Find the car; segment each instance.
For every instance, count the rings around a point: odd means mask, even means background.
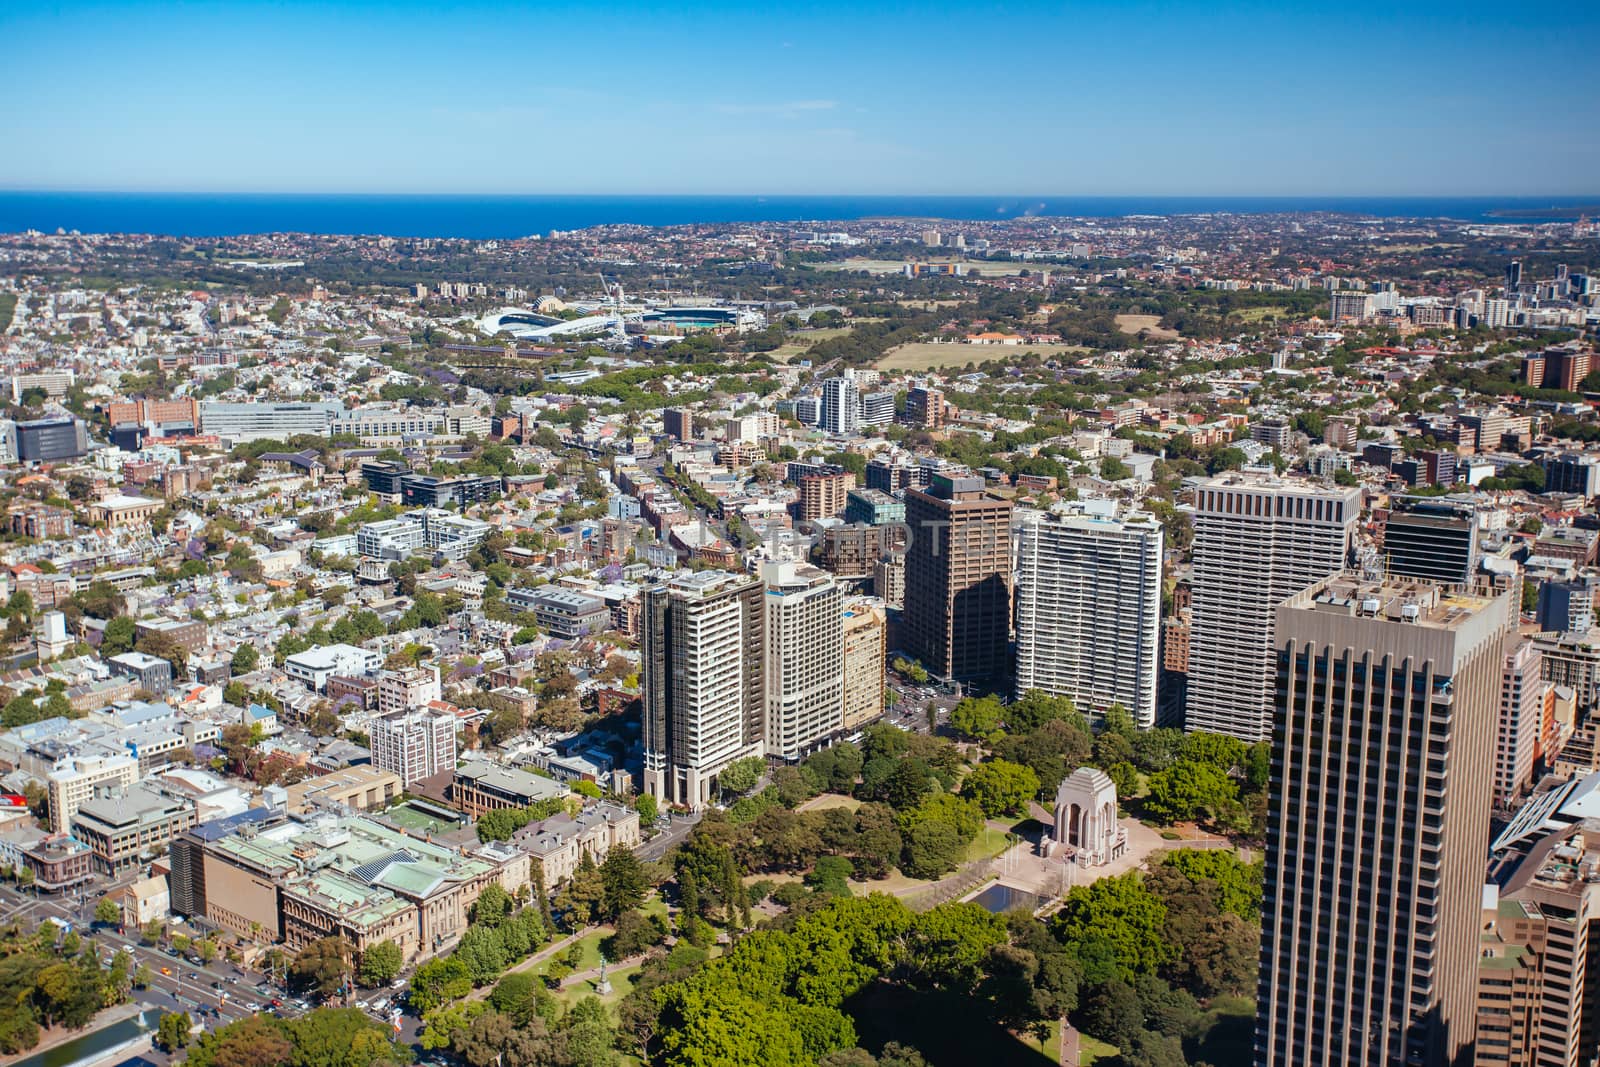
[[[172,976],[172,971],[167,967],[163,965],[160,969],[160,973],[165,976]]]
[[[246,1005],[247,1010],[254,1013],[258,1013],[262,1011],[262,1006],[258,1003],[251,1002],[253,1003]]]
[[[269,1005],[274,1008],[278,1008],[282,1006],[283,1003],[281,999],[274,997],[268,1001]]]
[[[192,981],[198,981],[200,976],[197,972],[191,970],[187,974],[187,978]]]
[[[220,990],[222,987],[222,983],[219,981],[212,981],[210,984],[212,989]]]

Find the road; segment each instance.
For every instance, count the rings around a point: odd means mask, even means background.
[[[134,970],[145,964],[151,973],[150,985],[133,991],[132,1001],[150,1006],[147,1021],[153,1029],[162,1013],[187,1010],[194,1017],[203,1006],[207,1013],[197,1018],[210,1030],[258,1013],[252,1005],[264,1007],[275,997],[282,1002],[276,1013],[291,1018],[310,1008],[309,1002],[294,998],[266,976],[220,959],[199,965],[123,934],[115,927],[93,926],[92,913],[99,894],[39,896],[0,884],[0,910],[6,917],[38,925],[51,918],[70,922],[74,930],[94,944],[103,963],[108,963],[118,949],[127,949],[134,959]],[[423,1024],[419,1018],[407,1015],[401,1017],[400,1041],[414,1046]],[[360,990],[355,1004],[388,997],[388,990]],[[156,1062],[168,1061],[158,1048],[147,1056]]]
[[[643,861],[650,862],[658,861],[674,846],[684,840],[700,819],[699,813],[693,815],[678,813],[673,815],[669,827],[659,833],[649,841],[639,846],[635,851],[636,856]]]

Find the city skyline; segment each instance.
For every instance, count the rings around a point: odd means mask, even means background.
[[[348,193],[1014,194],[1045,189],[1075,195],[1584,195],[1586,177],[1600,171],[1600,144],[1571,132],[1592,124],[1598,106],[1568,84],[1597,16],[1581,9],[1559,22],[1508,19],[1496,5],[1341,9],[1349,34],[1327,33],[1326,9],[1236,4],[1200,15],[1149,6],[868,11],[837,6],[786,14],[704,4],[689,11],[573,7],[555,15],[481,1],[456,5],[269,4],[181,7],[153,0],[96,5],[72,3],[0,14],[14,51],[0,86],[31,105],[14,115],[0,189]],[[1396,137],[1396,122],[1422,135]]]

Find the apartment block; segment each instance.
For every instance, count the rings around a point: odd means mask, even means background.
[[[1024,511],[1020,518],[1016,572],[1017,694],[1033,690],[1071,697],[1085,714],[1101,714],[1113,704],[1120,704],[1145,728],[1155,726],[1160,637],[1163,534],[1160,524],[1147,515],[1118,518],[1110,505],[1050,512]]]
[[[454,715],[429,711],[409,711],[380,716],[372,720],[369,726],[369,742],[373,767],[395,773],[406,786],[455,766],[457,724]]]
[[[813,566],[788,562],[769,562],[762,565],[765,642],[764,682],[766,753],[793,762],[819,747],[824,741],[843,730],[843,615],[840,589],[829,573]]]
[[[858,599],[847,602],[844,609],[842,650],[843,682],[842,726],[845,731],[857,730],[883,716],[886,667],[886,613],[875,601]]]

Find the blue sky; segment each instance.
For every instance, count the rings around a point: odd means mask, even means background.
[[[1142,195],[1584,195],[1600,192],[1600,105],[1592,81],[1600,5],[1371,3],[735,4],[507,4],[467,0],[180,3],[13,0],[0,5],[0,93],[11,104],[0,123],[0,188],[206,191],[580,193],[856,193]]]

